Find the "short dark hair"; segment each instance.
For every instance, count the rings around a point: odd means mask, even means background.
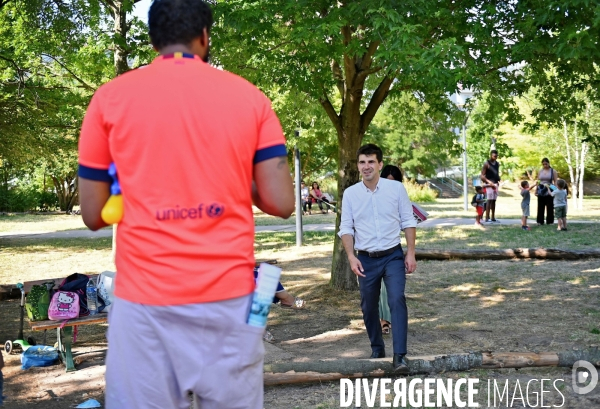
[[[491,150],[490,152],[490,156],[492,154],[494,154],[498,155],[498,151],[494,149],[495,150]]]
[[[476,193],[477,192],[479,192],[483,190],[483,187],[481,186],[475,186]]]
[[[205,28],[209,32],[213,22],[212,10],[203,0],[153,0],[148,13],[148,19],[149,33],[153,47],[159,50],[167,46],[175,44],[183,44],[188,45],[196,38],[201,37]]]
[[[401,171],[397,166],[391,165],[386,165],[382,170],[380,176],[382,178],[387,178],[390,174],[394,179],[395,180],[401,182],[403,181],[403,176]]]
[[[529,183],[527,180],[523,180],[521,183],[521,187],[523,187],[523,188],[527,186]]]
[[[357,161],[361,154],[364,155],[368,156],[372,155],[376,155],[377,161],[382,163],[383,159],[383,155],[382,151],[377,145],[373,144],[367,144],[362,146],[358,149],[356,157],[357,157]]]
[[[557,186],[562,189],[565,189],[567,185],[566,181],[562,179],[558,179],[557,182]]]

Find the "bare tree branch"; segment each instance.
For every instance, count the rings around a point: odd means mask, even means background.
[[[372,59],[380,44],[379,40],[374,42],[370,43],[368,48],[361,58],[359,66],[360,71],[361,70],[365,70],[370,68],[372,63]]]
[[[345,98],[345,86],[344,79],[343,77],[341,68],[336,60],[332,60],[331,65],[333,76],[336,82],[336,85],[340,94],[342,101],[343,102]]]
[[[64,69],[76,80],[86,89],[91,91],[95,91],[96,89],[97,88],[91,86],[84,81],[84,80],[80,78],[67,67],[59,60],[53,56],[48,54],[41,54],[46,57],[50,58],[56,62]]]
[[[367,76],[382,70],[382,67],[375,67],[377,68],[368,69],[360,71],[359,72],[357,75],[357,82],[361,82],[365,80]]]
[[[325,91],[319,101],[321,105],[322,105],[333,124],[338,134],[341,133],[342,127],[340,121],[340,117],[335,110],[330,101]]]
[[[377,111],[384,101],[388,94],[391,86],[393,82],[394,78],[390,76],[386,76],[380,83],[373,95],[367,107],[361,116],[360,123],[360,131],[363,135],[374,117]]]

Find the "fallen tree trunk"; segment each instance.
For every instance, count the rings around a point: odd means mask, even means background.
[[[416,249],[416,260],[439,260],[462,259],[502,260],[507,259],[540,259],[563,260],[576,260],[584,258],[600,258],[600,249],[575,251],[558,249],[530,248],[517,248],[515,249],[493,250],[430,250]]]
[[[520,352],[501,353],[485,352],[446,355],[424,356],[418,356],[407,358],[411,375],[464,371],[475,369],[488,369],[542,367],[572,367],[577,360],[585,360],[600,368],[600,350],[596,347],[588,349],[555,353],[545,352],[540,353]],[[264,385],[273,385],[330,381],[346,378],[398,376],[394,373],[391,363],[391,359],[370,359],[358,360],[343,359],[337,360],[275,363],[264,366]]]

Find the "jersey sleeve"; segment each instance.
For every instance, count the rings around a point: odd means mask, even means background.
[[[272,108],[270,102],[267,97],[261,94],[262,102],[261,113],[258,126],[258,137],[257,146],[254,159],[255,164],[272,158],[287,155],[285,144],[285,139],[280,122]]]
[[[80,177],[93,180],[110,182],[111,179],[107,172],[112,159],[110,152],[108,136],[109,131],[104,121],[102,112],[101,97],[98,92],[93,97],[87,110],[83,122],[78,146],[79,154],[78,162],[79,166],[78,173]]]

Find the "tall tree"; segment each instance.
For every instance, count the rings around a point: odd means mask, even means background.
[[[403,91],[420,94],[432,107],[448,108],[445,95],[456,90],[458,83],[481,90],[490,90],[498,105],[510,106],[510,96],[523,92],[527,84],[520,70],[506,68],[528,61],[535,63],[530,69],[536,72],[550,61],[560,60],[566,51],[553,50],[558,46],[578,50],[570,39],[582,37],[570,28],[585,24],[590,35],[597,31],[598,21],[592,18],[599,13],[590,3],[579,0],[562,0],[559,7],[550,7],[542,0],[526,0],[515,2],[460,0],[426,0],[406,1],[384,0],[361,1],[289,0],[231,0],[215,2],[216,25],[213,30],[215,61],[226,69],[242,74],[260,86],[277,84],[283,88],[304,93],[319,102],[331,121],[338,138],[338,193],[341,201],[344,189],[359,181],[355,155],[378,109],[386,99],[397,97]],[[331,282],[336,288],[357,289],[356,279],[350,269],[340,239],[335,237]],[[574,69],[587,68],[591,60],[587,59]],[[563,5],[577,11],[574,17]],[[559,37],[568,30],[572,36]],[[337,93],[339,104],[332,96]]]

